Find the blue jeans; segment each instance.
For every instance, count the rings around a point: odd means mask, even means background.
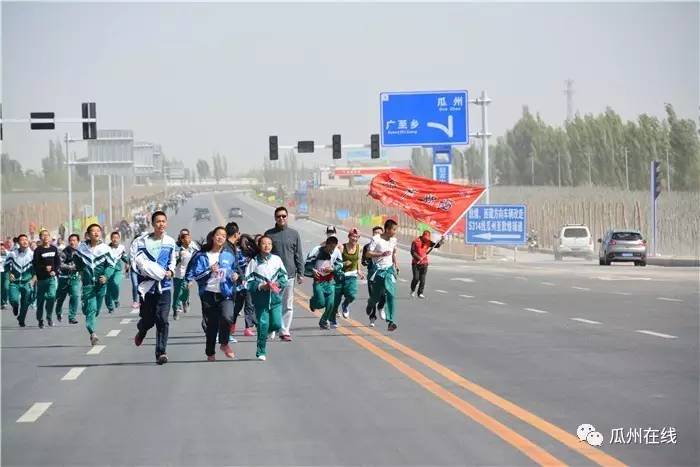
[[[138,285],[138,275],[132,269],[129,274],[130,276],[132,292],[132,301],[135,302],[139,302]]]

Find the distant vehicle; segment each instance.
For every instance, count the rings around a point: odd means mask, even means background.
[[[565,256],[578,257],[584,257],[589,260],[594,259],[594,250],[593,243],[589,228],[583,224],[567,224],[562,226],[558,235],[554,235],[555,240],[554,247],[554,260],[561,261]]]
[[[294,196],[296,206],[295,215],[295,219],[308,219],[309,217],[308,195],[306,191],[301,191],[299,190],[295,192],[295,198]]]
[[[203,220],[205,219],[211,221],[211,214],[208,208],[195,208],[194,215],[195,220],[200,221],[198,220]]]
[[[230,208],[228,216],[230,218],[242,218],[243,216],[243,212],[242,208],[238,207],[232,207],[234,208]]]
[[[600,244],[599,253],[599,265],[609,265],[613,262],[634,262],[635,266],[646,266],[647,252],[647,243],[640,232],[636,230],[613,230],[606,231],[606,233],[603,238],[597,240]]]

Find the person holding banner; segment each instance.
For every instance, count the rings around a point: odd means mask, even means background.
[[[375,268],[374,263],[367,253],[368,253],[371,242],[363,246],[362,257],[362,265],[367,268],[367,277],[368,295],[371,295],[372,291],[372,279]],[[367,308],[367,312],[370,323],[370,328],[375,326],[377,308],[378,310],[379,308],[382,319],[385,319],[384,311],[385,301],[385,295],[382,295],[379,300],[376,306],[371,309]],[[375,226],[372,230],[372,236],[373,238],[382,234],[383,230],[383,226]]]
[[[431,231],[425,230],[420,237],[416,238],[411,245],[412,267],[412,271],[413,275],[411,283],[411,293],[410,295],[413,299],[416,295],[416,288],[417,286],[417,297],[424,300],[424,290],[428,267],[428,254],[435,248],[440,248],[443,242],[442,238],[437,244],[431,240]]]
[[[388,324],[387,331],[393,331],[397,329],[394,299],[396,291],[396,283],[399,270],[397,255],[397,241],[395,237],[398,227],[397,222],[389,218],[384,225],[384,231],[381,235],[373,237],[366,255],[371,258],[374,264],[374,271],[369,279],[372,283],[371,294],[368,301],[366,312],[370,315],[375,306],[379,301],[382,295],[386,294],[386,320]]]

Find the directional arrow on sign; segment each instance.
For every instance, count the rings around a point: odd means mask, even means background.
[[[489,232],[481,234],[479,234],[474,236],[475,238],[479,238],[487,240],[498,239],[520,239],[521,237],[520,235],[514,234],[493,234]]]
[[[449,114],[448,118],[448,122],[447,126],[439,123],[433,122],[429,122],[426,124],[428,127],[438,129],[444,132],[448,136],[446,137],[452,138],[454,134],[453,121],[453,116]]]

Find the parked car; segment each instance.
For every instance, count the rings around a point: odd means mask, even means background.
[[[229,211],[228,217],[231,218],[242,218],[243,216],[243,212],[242,208],[238,207],[231,207]]]
[[[194,215],[194,219],[198,221],[200,220],[204,220],[205,219],[211,221],[211,214],[208,208],[195,208]]]
[[[566,256],[577,257],[584,257],[589,260],[594,259],[594,249],[593,242],[589,228],[583,224],[566,224],[561,227],[559,234],[554,235],[555,240],[554,245],[554,256],[555,260],[560,261]]]
[[[600,244],[599,253],[599,265],[609,265],[613,262],[633,262],[637,266],[646,266],[647,252],[647,243],[640,232],[636,230],[619,230],[613,229],[606,232],[603,238],[597,240]]]

